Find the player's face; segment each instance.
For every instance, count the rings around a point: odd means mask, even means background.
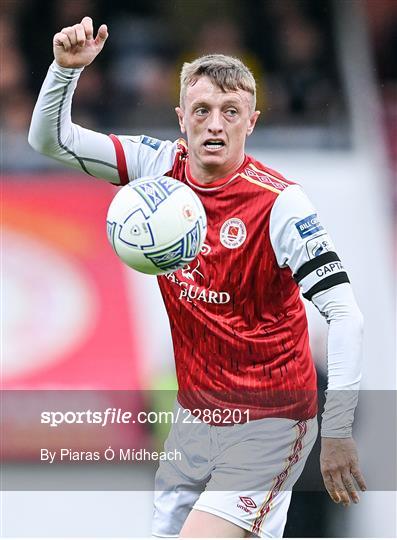
[[[246,137],[252,133],[260,111],[252,111],[252,97],[250,93],[243,90],[229,91],[225,92],[211,82],[209,78],[204,76],[198,79],[194,85],[187,88],[183,107],[176,108],[180,126],[182,132],[187,134],[189,149],[189,161],[192,174],[198,181],[209,183],[230,174],[241,165],[244,159],[244,150]]]

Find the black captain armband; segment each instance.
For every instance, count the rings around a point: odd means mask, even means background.
[[[335,252],[330,251],[320,255],[302,265],[293,277],[297,284],[301,286],[304,298],[311,300],[316,293],[326,290],[336,285],[344,283],[349,283],[349,279],[338,256]]]

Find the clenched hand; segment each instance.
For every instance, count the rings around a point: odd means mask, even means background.
[[[53,49],[55,59],[59,66],[70,68],[78,68],[86,66],[92,62],[102,49],[108,36],[107,26],[103,24],[99,27],[97,35],[94,40],[93,23],[91,17],[84,17],[80,23],[69,27],[64,28],[58,33],[54,35],[53,42]]]

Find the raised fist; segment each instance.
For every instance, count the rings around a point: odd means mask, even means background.
[[[64,28],[58,33],[54,35],[53,42],[53,48],[55,60],[60,66],[68,68],[79,68],[89,65],[101,51],[108,36],[107,26],[103,24],[99,27],[96,38],[94,40],[93,27],[93,20],[89,17],[84,17],[80,23],[73,26]]]

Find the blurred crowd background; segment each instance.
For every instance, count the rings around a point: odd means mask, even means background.
[[[216,51],[241,57],[253,72],[258,83],[258,107],[262,112],[258,131],[273,128],[262,136],[268,145],[281,145],[277,128],[288,126],[290,130],[288,138],[284,136],[281,143],[341,146],[349,143],[349,109],[346,102],[345,85],[340,67],[340,45],[336,30],[336,7],[353,0],[248,0],[241,2],[234,0],[112,0],[2,0],[0,19],[0,44],[2,52],[2,73],[0,81],[0,129],[23,147],[23,142],[17,135],[25,137],[35,99],[52,57],[52,37],[54,32],[79,20],[89,13],[98,27],[104,21],[109,27],[110,37],[104,50],[81,78],[74,103],[74,120],[93,129],[122,133],[156,131],[172,137],[176,132],[174,108],[178,101],[179,71],[182,63],[203,54]],[[397,56],[391,52],[397,49],[397,2],[393,0],[358,0],[365,13],[365,23],[370,36],[376,78],[382,101],[385,136],[394,166],[397,162],[396,105]],[[24,168],[23,154],[19,160],[4,160],[7,168]]]
[[[252,0],[241,2],[226,0],[137,0],[133,2],[78,0],[61,1],[41,0],[4,0],[1,22],[3,49],[2,101],[3,105],[2,124],[8,129],[26,129],[32,105],[51,58],[51,39],[54,31],[80,20],[88,12],[97,24],[107,22],[111,36],[104,51],[83,77],[79,88],[75,111],[76,117],[94,128],[102,129],[115,126],[126,129],[152,127],[154,118],[157,126],[172,126],[175,121],[172,106],[178,99],[178,77],[181,64],[199,55],[217,51],[241,57],[253,71],[259,84],[259,106],[264,114],[264,123],[271,124],[315,123],[326,125],[344,121],[344,101],[335,59],[335,44],[332,38],[332,12],[328,1],[286,0],[271,2]]]
[[[34,152],[27,144],[27,133],[35,100],[52,58],[52,35],[90,14],[96,26],[108,24],[110,36],[101,55],[81,75],[73,104],[73,121],[95,130],[124,134],[141,134],[172,139],[179,136],[174,109],[179,97],[179,73],[182,62],[213,51],[238,56],[252,69],[258,84],[258,107],[263,113],[248,146],[256,157],[294,179],[299,178],[328,223],[345,262],[367,324],[364,381],[368,388],[385,388],[395,377],[393,268],[390,262],[396,246],[397,190],[397,0],[2,0],[0,14],[0,110],[3,230],[4,318],[3,387],[10,390],[65,389],[117,390],[169,388],[175,384],[166,317],[152,282],[122,268],[107,244],[104,231],[106,210],[115,188],[93,181]],[[128,518],[129,499],[119,500],[110,514],[78,496],[62,514],[59,496],[41,499],[37,494],[28,499],[8,496],[4,523],[11,537],[18,535],[67,536],[68,526],[78,536],[116,535],[117,526],[131,535],[149,535],[151,500],[137,492],[132,513]],[[319,473],[317,445],[291,506],[286,536],[381,536],[380,527],[395,536],[395,510],[379,496],[348,513],[332,504],[324,493]],[[34,462],[32,443],[40,438],[32,411],[42,404],[18,406],[15,399],[7,426],[16,441],[6,458],[19,464]],[[312,345],[322,391],[326,387],[325,329],[314,322],[308,306]],[[155,448],[163,435],[143,428],[131,434],[139,440],[148,438]],[[161,408],[165,403],[152,397],[149,406]],[[115,511],[127,504],[125,517]],[[110,396],[98,396],[102,407]],[[69,510],[75,514],[74,522],[66,518]],[[143,517],[137,524],[130,523],[133,516]],[[23,469],[26,479],[31,470]]]

